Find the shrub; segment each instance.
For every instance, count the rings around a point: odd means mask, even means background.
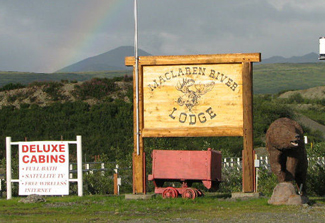
[[[26,86],[20,83],[11,83],[7,84],[0,88],[0,91],[6,91],[11,90],[18,89],[26,87]]]
[[[316,161],[309,162],[309,164],[307,178],[307,191],[309,195],[314,196],[324,196],[325,194],[325,169],[324,164],[319,163]]]
[[[84,174],[83,179],[84,192],[87,194],[92,194],[90,195],[99,194],[113,194],[114,192],[114,185],[112,177],[107,175],[108,172],[106,171],[104,175],[99,171],[98,171],[91,174]]]
[[[48,82],[48,83],[44,85],[44,87],[43,91],[47,93],[47,94],[51,96],[52,100],[56,101],[62,99],[62,95],[60,93],[60,89],[63,85],[63,83],[55,82]]]
[[[240,168],[235,168],[222,168],[222,181],[220,184],[219,192],[227,193],[234,192],[241,192],[242,190],[242,169]]]
[[[319,143],[315,144],[313,148],[311,148],[307,149],[307,153],[309,158],[307,176],[307,191],[310,195],[315,196],[324,196],[325,194],[325,167],[324,163],[325,151],[325,142],[321,142],[323,143]]]
[[[263,194],[263,195],[270,196],[272,195],[273,190],[278,182],[277,179],[277,177],[273,174],[271,170],[266,168],[259,168],[259,170],[258,175],[259,173],[258,182],[258,186],[257,191]]]
[[[41,87],[47,84],[49,82],[41,81],[35,81],[31,83],[27,86],[30,87],[32,87],[36,86],[37,87]]]
[[[12,179],[17,179],[19,178],[18,173],[19,175],[18,166],[18,154],[14,154],[16,155],[12,155],[11,161],[12,167]],[[12,196],[18,196],[18,191],[19,187],[18,183],[12,183]],[[0,163],[0,167],[1,169],[6,170],[6,160],[7,159],[3,158]],[[5,181],[1,181],[2,185],[2,191],[6,191],[7,189],[7,187]],[[5,174],[6,176],[6,173]]]
[[[307,148],[307,153],[309,157],[325,157],[325,142],[320,142],[322,143],[318,143],[313,146],[313,148]]]
[[[287,101],[289,103],[300,103],[304,102],[304,99],[300,93],[295,93],[291,95],[290,95]]]
[[[95,78],[80,84],[82,85],[77,85],[75,86],[75,90],[74,92],[75,96],[83,100],[88,99],[86,98],[92,97],[97,99],[101,99],[117,89],[117,87],[114,79],[102,78],[104,79],[99,78]]]
[[[18,96],[16,95],[11,95],[13,96],[9,95],[7,100],[10,104],[11,103],[15,102],[18,98]]]

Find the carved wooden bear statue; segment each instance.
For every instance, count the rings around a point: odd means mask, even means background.
[[[306,178],[308,162],[303,137],[303,131],[300,125],[296,122],[288,118],[280,118],[272,123],[267,131],[266,136],[266,147],[269,153],[270,164],[273,173],[277,176],[279,183],[284,182],[296,181],[297,184],[301,190],[304,195],[306,191]]]

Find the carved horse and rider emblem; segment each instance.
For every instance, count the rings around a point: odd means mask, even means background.
[[[195,80],[191,79],[183,78],[183,80],[178,82],[176,86],[177,90],[182,92],[184,94],[178,98],[177,101],[178,105],[182,106],[185,105],[191,113],[193,107],[199,104],[199,98],[203,95],[210,91],[214,88],[215,82],[211,82],[207,84],[197,83],[195,83]]]

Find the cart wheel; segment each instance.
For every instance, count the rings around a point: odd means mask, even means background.
[[[183,192],[182,197],[182,198],[187,199],[195,199],[196,195],[197,196],[194,189],[190,188],[188,188]]]
[[[176,198],[178,196],[178,192],[175,188],[171,187],[166,188],[163,192],[162,195],[162,196],[164,199],[167,198]]]
[[[198,189],[194,188],[193,189],[195,193],[195,197],[199,197],[200,195]]]
[[[204,196],[204,194],[200,189],[196,189],[198,197]]]

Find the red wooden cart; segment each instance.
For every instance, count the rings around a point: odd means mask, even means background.
[[[158,150],[153,150],[152,157],[152,174],[148,176],[149,180],[153,181],[155,188],[155,193],[162,194],[163,198],[174,198],[180,195],[184,198],[189,198],[193,199],[204,194],[201,191],[195,188],[191,188],[192,182],[202,182],[207,189],[218,189],[221,178],[221,152],[209,149],[206,151]],[[183,185],[179,188],[171,187],[163,187],[165,182],[179,182]]]

